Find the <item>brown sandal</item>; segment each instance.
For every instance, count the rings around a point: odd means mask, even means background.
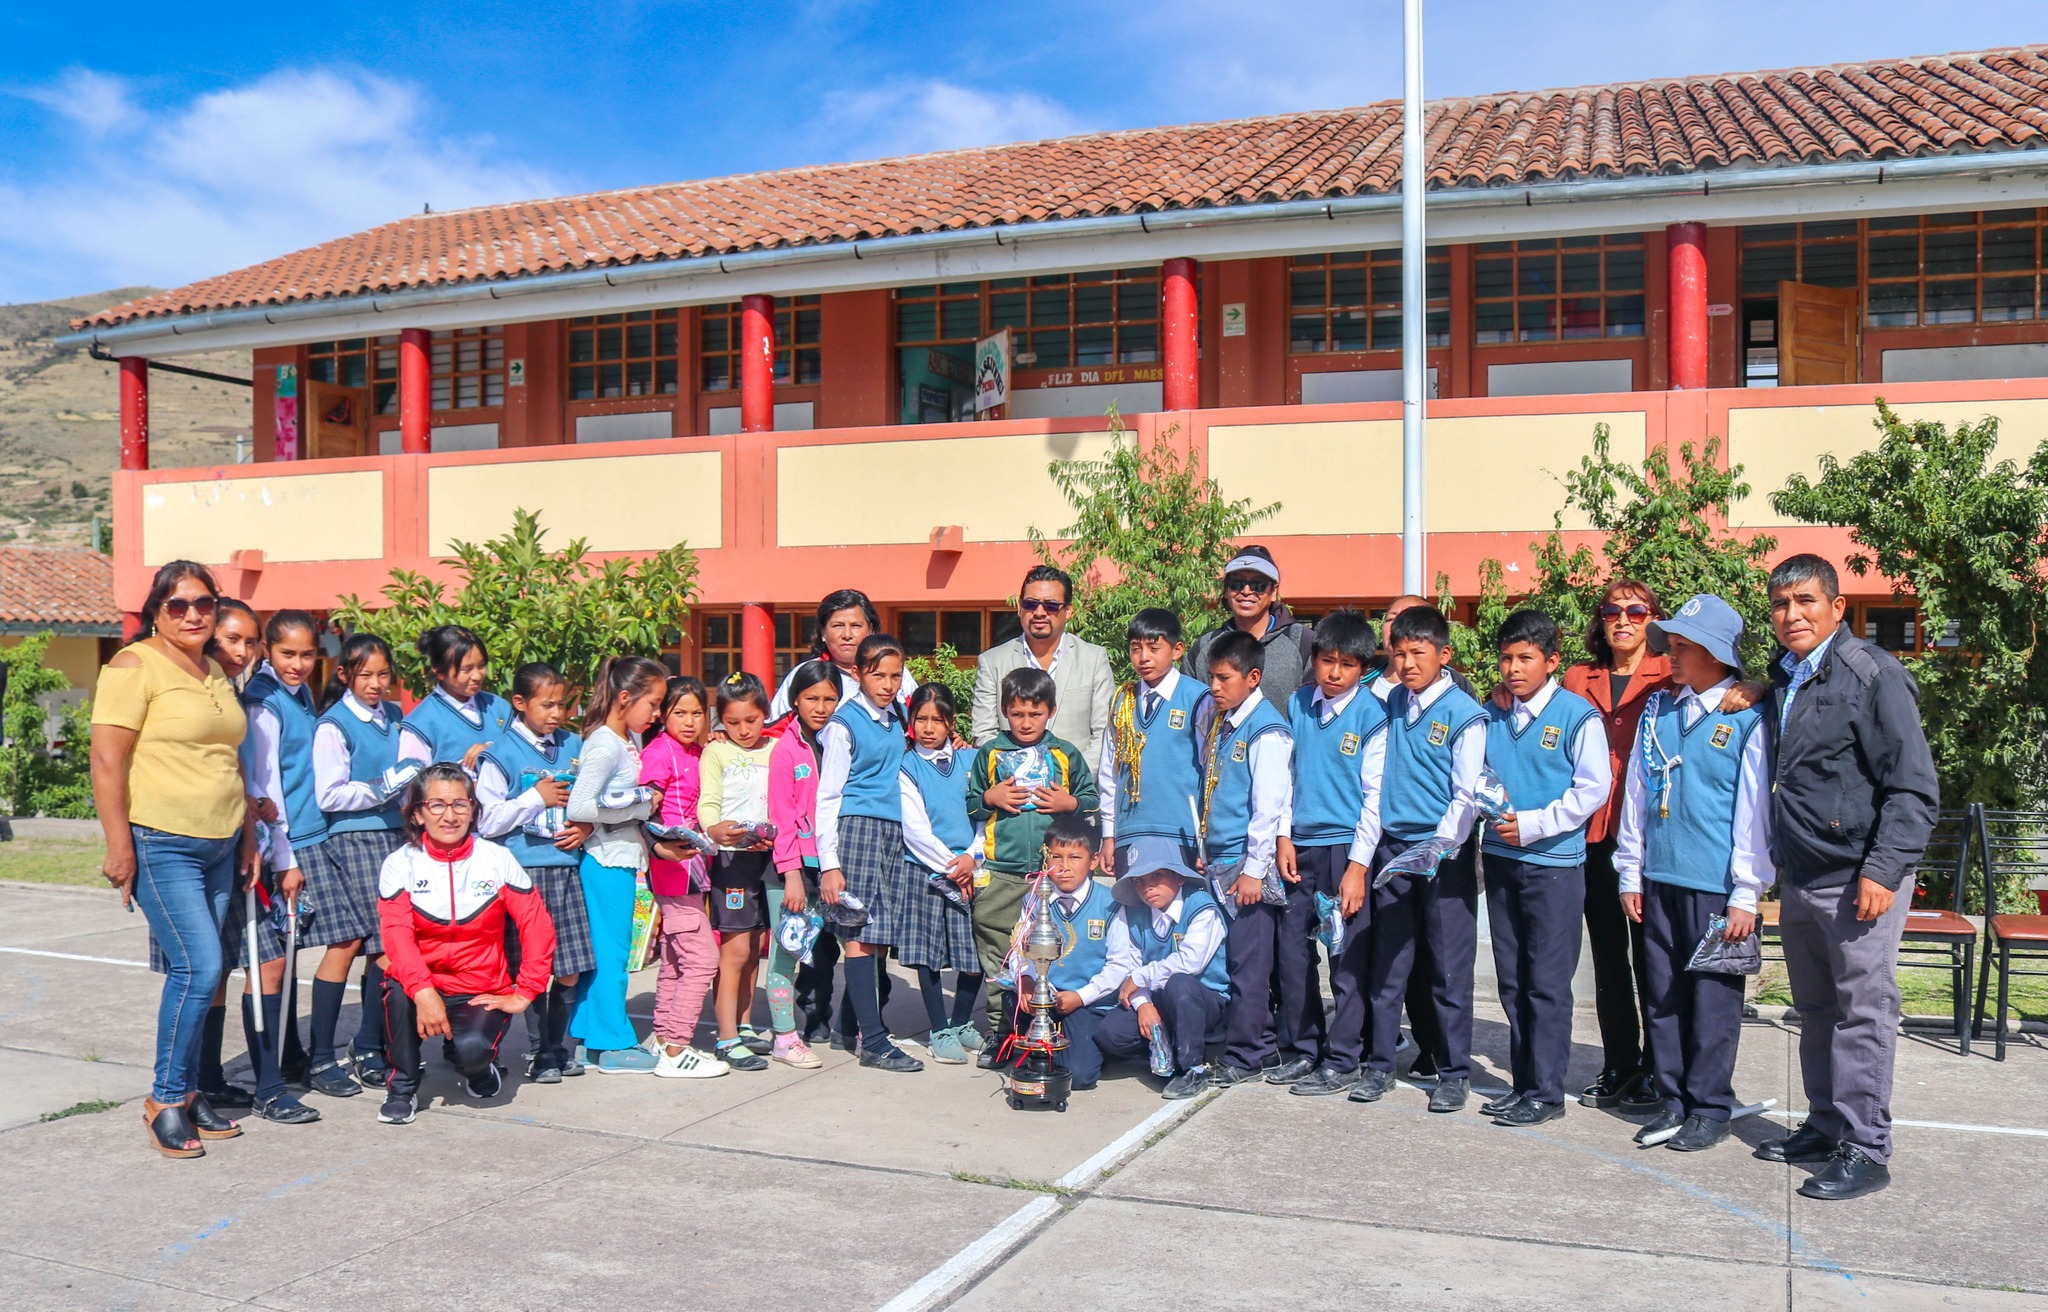
[[[205,1151],[182,1103],[160,1104],[147,1096],[144,1101],[143,1116],[152,1146],[161,1154],[170,1158],[194,1158],[203,1156]]]
[[[224,1116],[214,1109],[203,1094],[196,1093],[189,1096],[185,1104],[189,1118],[199,1137],[205,1140],[227,1139],[240,1136],[243,1132],[238,1123]]]

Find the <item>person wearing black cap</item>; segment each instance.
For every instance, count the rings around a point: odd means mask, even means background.
[[[1261,545],[1246,545],[1224,566],[1220,597],[1231,618],[1197,638],[1188,649],[1182,662],[1182,672],[1201,682],[1207,681],[1211,646],[1225,633],[1237,629],[1257,639],[1264,650],[1262,687],[1269,699],[1279,706],[1312,679],[1312,634],[1309,626],[1297,620],[1280,597],[1280,571],[1270,552]]]

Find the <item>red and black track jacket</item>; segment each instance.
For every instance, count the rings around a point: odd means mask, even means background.
[[[503,846],[471,836],[458,848],[446,852],[425,839],[425,847],[408,844],[387,857],[380,874],[379,920],[389,977],[410,996],[430,986],[446,997],[517,992],[533,1000],[549,988],[556,940],[550,915],[528,872]],[[505,952],[506,917],[517,925],[523,957],[516,985],[509,975]]]

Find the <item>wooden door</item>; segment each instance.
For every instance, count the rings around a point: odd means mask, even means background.
[[[370,389],[311,381],[301,383],[303,405],[301,417],[302,430],[306,436],[305,455],[310,459],[356,457],[374,453],[368,448]]]
[[[1855,288],[1836,289],[1790,282],[1778,283],[1778,328],[1779,386],[1853,383],[1859,381],[1859,296]]]

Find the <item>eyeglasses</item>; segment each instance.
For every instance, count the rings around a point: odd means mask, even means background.
[[[189,599],[178,597],[167,598],[162,604],[162,610],[171,620],[183,620],[189,612],[201,619],[214,615],[218,604],[217,598],[209,595]]]
[[[1065,608],[1066,602],[1047,599],[1022,599],[1018,604],[1018,609],[1024,613],[1055,613]]]
[[[1232,576],[1224,579],[1223,588],[1225,592],[1249,592],[1259,595],[1272,591],[1276,585],[1273,581],[1262,576],[1252,575],[1250,576]]]
[[[421,807],[430,815],[438,818],[446,815],[465,816],[471,813],[475,806],[473,802],[468,800],[448,801],[436,799],[421,803]]]
[[[1651,616],[1651,608],[1644,604],[1636,603],[1625,606],[1617,603],[1605,603],[1599,609],[1599,615],[1605,622],[1621,618],[1625,614],[1630,620],[1641,621]]]

